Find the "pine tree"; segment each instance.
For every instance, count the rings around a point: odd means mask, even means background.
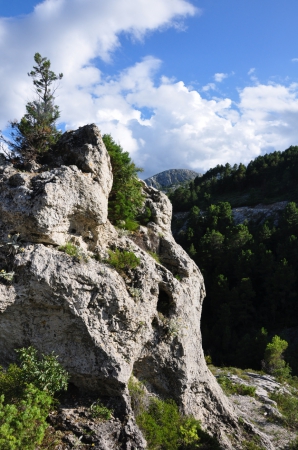
[[[11,140],[5,140],[2,135],[2,140],[7,143],[11,151],[18,156],[24,161],[37,158],[41,154],[49,150],[57,141],[61,134],[57,129],[55,124],[60,115],[59,108],[54,103],[54,95],[57,88],[55,82],[62,79],[63,74],[55,74],[50,68],[51,64],[50,60],[36,53],[34,59],[36,64],[28,74],[33,80],[36,97],[33,101],[27,103],[26,108],[26,113],[19,122],[16,120],[10,122],[11,132]]]
[[[110,193],[109,200],[108,214],[109,218],[113,224],[122,227],[132,230],[139,226],[136,220],[144,203],[144,197],[142,193],[142,184],[137,175],[137,173],[143,170],[137,167],[136,167],[129,156],[128,152],[124,152],[121,146],[115,143],[111,135],[105,134],[103,138],[104,143],[111,159],[111,162],[113,174],[113,185]]]

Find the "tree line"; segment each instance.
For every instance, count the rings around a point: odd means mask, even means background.
[[[203,209],[211,204],[220,201],[229,201],[232,206],[250,205],[254,205],[258,203],[272,203],[273,201],[288,200],[298,201],[298,188],[296,180],[298,168],[298,146],[292,146],[283,152],[277,151],[260,156],[253,160],[246,166],[242,163],[232,166],[228,163],[224,165],[219,165],[209,170],[201,177],[197,177],[186,187],[181,187],[170,193],[169,196],[173,204],[174,211],[188,211],[193,206],[198,206]]]

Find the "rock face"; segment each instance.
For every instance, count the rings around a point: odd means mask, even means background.
[[[291,396],[291,387],[280,383],[272,375],[263,375],[253,372],[244,372],[237,375],[230,372],[225,369],[216,369],[216,377],[221,376],[225,376],[231,381],[232,385],[245,385],[255,388],[255,396],[232,394],[229,398],[231,402],[235,404],[240,411],[241,417],[247,420],[252,420],[261,431],[267,435],[272,444],[273,448],[277,450],[284,450],[291,447],[290,442],[295,440],[296,436],[296,432],[290,429],[282,419],[284,418],[277,408],[277,404],[274,400],[270,399],[270,394],[277,392]]]
[[[161,190],[168,187],[178,185],[185,182],[190,181],[197,177],[203,175],[198,173],[191,170],[185,169],[171,169],[162,172],[158,174],[144,180],[147,185]]]
[[[286,207],[289,201],[282,201],[267,205],[260,204],[253,207],[248,207],[242,206],[244,207],[233,208],[232,211],[233,217],[236,225],[242,223],[246,220],[260,223],[264,223],[269,218],[274,220],[276,225],[280,216],[280,212],[282,212]]]
[[[0,365],[6,365],[15,360],[15,348],[32,345],[44,353],[55,351],[77,387],[117,399],[118,416],[122,421],[122,448],[139,450],[147,446],[134,422],[127,383],[132,374],[138,379],[145,381],[148,391],[163,398],[172,397],[184,413],[193,415],[202,421],[203,426],[218,437],[223,449],[240,449],[246,432],[254,433],[253,425],[239,425],[236,411],[231,405],[205,364],[201,343],[200,320],[202,303],[205,293],[202,275],[195,264],[174,240],[170,232],[171,206],[166,196],[152,188],[145,187],[146,204],[152,211],[152,222],[131,235],[116,231],[107,218],[107,202],[112,180],[109,158],[97,128],[93,124],[62,136],[57,152],[57,168],[39,168],[39,173],[17,172],[10,163],[4,163],[0,168],[1,213],[0,218],[0,240],[3,245],[8,234],[14,236],[19,232],[23,249],[6,244],[0,248],[0,268],[14,275],[11,283],[0,277]],[[140,260],[138,267],[117,272],[109,263],[96,260],[92,256],[107,255],[107,248],[133,252]],[[71,241],[81,246],[85,256],[82,262],[58,250],[58,245]],[[160,264],[149,254],[149,250],[159,254]],[[267,449],[273,448],[264,436],[260,438]]]

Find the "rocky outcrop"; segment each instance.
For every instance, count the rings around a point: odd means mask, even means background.
[[[147,185],[155,188],[160,190],[188,182],[199,176],[203,175],[192,170],[184,169],[170,169],[155,175],[144,180]]]
[[[112,180],[109,158],[98,131],[94,124],[63,135],[57,149],[56,167],[39,168],[39,173],[17,171],[7,162],[0,167],[1,214],[0,219],[2,245],[9,235],[21,234],[22,248],[7,243],[0,248],[0,269],[14,275],[12,280],[0,278],[0,364],[5,365],[15,360],[15,348],[32,345],[44,353],[55,351],[71,376],[71,382],[81,389],[115,399],[115,413],[121,422],[120,432],[118,421],[115,437],[122,435],[121,448],[140,450],[147,446],[136,426],[130,404],[128,381],[132,374],[138,379],[145,381],[147,390],[153,395],[173,398],[185,414],[192,414],[202,421],[203,426],[218,437],[223,449],[242,449],[241,442],[246,433],[254,433],[254,427],[247,423],[239,424],[236,410],[232,407],[206,365],[201,344],[200,321],[202,303],[205,293],[202,275],[195,264],[174,240],[170,232],[171,204],[164,195],[152,188],[145,187],[146,205],[151,209],[152,221],[132,235],[114,229],[107,219],[107,202]],[[139,265],[133,269],[128,266],[119,272],[101,257],[107,254],[107,248],[134,253],[139,259]],[[58,246],[69,241],[81,246],[84,257],[81,261],[60,251]],[[268,449],[272,448],[266,438],[261,436],[261,440]],[[149,250],[158,253],[159,261],[153,258]]]
[[[240,412],[240,416],[247,420],[252,420],[258,429],[267,435],[272,444],[273,448],[277,450],[284,450],[291,447],[290,443],[294,441],[297,436],[296,432],[289,427],[287,422],[278,409],[277,403],[270,398],[270,394],[277,392],[291,396],[291,387],[284,383],[280,383],[272,376],[254,372],[242,371],[239,369],[234,369],[238,374],[233,373],[226,369],[220,369],[218,368],[214,370],[216,377],[227,377],[233,385],[243,385],[255,388],[255,396],[232,394],[229,398],[232,403],[236,405]]]
[[[246,207],[246,206],[234,208],[232,210],[233,217],[236,225],[240,224],[247,220],[247,221],[251,221],[259,223],[264,223],[268,219],[273,219],[275,225],[277,225],[280,214],[286,207],[289,201],[281,201],[267,205],[263,204],[259,204],[253,207]]]

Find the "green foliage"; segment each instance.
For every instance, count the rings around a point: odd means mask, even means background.
[[[268,343],[265,352],[264,360],[265,364],[265,370],[269,373],[279,378],[286,378],[290,376],[291,370],[288,364],[287,365],[283,358],[283,355],[289,344],[284,340],[283,340],[278,336],[273,336],[271,343]]]
[[[150,251],[148,251],[148,252],[153,259],[158,263],[161,264],[161,261],[159,256],[156,252]]]
[[[24,251],[24,248],[21,247],[21,240],[20,235],[21,234],[17,233],[13,235],[11,235],[9,234],[3,244],[0,244],[0,247],[2,247],[6,250],[9,255],[14,255],[20,251]]]
[[[67,244],[58,247],[58,250],[62,251],[75,258],[79,261],[83,261],[83,259],[86,263],[88,260],[88,256],[83,252],[81,248],[75,245],[70,242],[65,243]]]
[[[126,271],[130,269],[134,269],[140,264],[140,260],[133,252],[129,251],[122,251],[116,248],[115,251],[109,250],[108,251],[109,256],[108,263],[112,265],[117,271]]]
[[[12,272],[6,272],[6,270],[2,269],[0,272],[0,278],[8,282],[12,282],[15,274],[12,270]]]
[[[40,444],[44,436],[45,431],[48,426],[46,419],[53,401],[48,392],[41,391],[32,385],[27,385],[23,393],[22,398],[17,404],[4,404],[4,395],[0,395],[0,448],[3,450],[34,450],[37,444]]]
[[[257,443],[253,441],[250,441],[246,440],[242,442],[243,448],[245,450],[265,450],[265,448]]]
[[[203,431],[199,421],[190,416],[182,416],[179,412],[177,405],[173,400],[168,400],[164,401],[156,398],[148,397],[143,384],[132,377],[131,376],[128,386],[131,398],[132,407],[135,414],[137,423],[143,432],[148,444],[148,450],[189,450],[202,449],[219,450],[219,446],[216,440]]]
[[[193,448],[198,448],[199,438],[197,430],[200,427],[199,422],[194,419],[186,418],[181,417],[177,406],[172,400],[164,401],[155,399],[150,402],[148,410],[144,412],[137,417],[137,423],[145,435],[149,449],[177,450],[184,447]]]
[[[131,376],[128,383],[128,387],[131,400],[131,405],[133,410],[135,414],[135,416],[138,416],[144,412],[147,406],[147,401],[146,394],[143,383],[139,381],[138,381],[132,376]]]
[[[67,387],[68,375],[58,362],[56,355],[42,355],[42,358],[38,358],[37,351],[32,347],[19,349],[18,351],[21,363],[21,368],[14,364],[10,365],[7,370],[0,368],[0,448],[4,450],[35,450],[36,446],[41,443],[48,425],[46,421],[49,411],[55,401],[53,395],[57,392]]]
[[[11,364],[6,371],[0,366],[0,395],[4,394],[6,402],[10,402],[14,401],[22,396],[24,391],[25,385],[22,369],[15,364]]]
[[[298,428],[298,402],[297,393],[293,393],[293,395],[285,394],[281,392],[275,392],[270,395],[271,399],[277,402],[278,408],[284,417],[283,422],[290,428],[297,430]]]
[[[104,143],[110,156],[113,174],[113,184],[109,199],[108,212],[110,221],[117,226],[126,228],[134,231],[136,220],[140,213],[144,203],[144,197],[142,193],[142,183],[137,177],[137,173],[141,171],[141,169],[136,167],[129,156],[128,152],[124,152],[121,146],[115,143],[111,135],[104,134],[103,139]]]
[[[296,439],[295,439],[288,443],[288,450],[298,450],[298,437],[297,435]]]
[[[297,192],[296,175],[298,168],[298,146],[292,146],[283,152],[274,152],[258,157],[249,163],[247,167],[242,164],[232,166],[229,164],[224,165],[219,165],[209,170],[202,176],[197,178],[191,182],[185,187],[181,187],[170,193],[170,198],[174,207],[174,211],[184,211],[189,210],[194,206],[206,209],[211,203],[215,204],[221,201],[229,201],[233,207],[241,206],[251,204],[265,203],[283,200],[297,200]]]
[[[37,350],[32,347],[17,349],[21,363],[22,380],[26,383],[30,383],[39,389],[47,391],[50,395],[54,395],[58,391],[67,389],[68,379],[68,374],[58,361],[58,356],[54,355],[54,353],[47,355],[42,354],[42,358],[39,358]]]
[[[91,414],[93,418],[99,418],[105,420],[109,420],[112,416],[112,411],[108,408],[103,405],[100,401],[96,401],[98,402],[93,403],[90,407]]]
[[[63,74],[56,75],[50,68],[51,64],[49,60],[38,53],[34,54],[34,60],[36,64],[28,75],[33,79],[33,84],[35,89],[36,99],[26,104],[26,113],[19,122],[15,120],[10,122],[11,128],[11,141],[6,141],[2,135],[2,140],[6,142],[11,150],[18,155],[20,155],[23,161],[30,159],[36,159],[37,156],[49,150],[57,141],[61,134],[56,128],[55,124],[60,115],[58,106],[54,105],[54,96],[56,88],[52,88],[53,83],[62,79]]]
[[[202,320],[202,329],[203,347],[211,356],[214,363],[219,366],[237,366],[243,368],[249,367],[260,370],[266,347],[274,332],[290,342],[285,354],[285,359],[292,368],[293,373],[298,373],[298,361],[297,356],[298,344],[290,340],[290,333],[285,330],[298,327],[298,211],[296,204],[290,202],[280,214],[279,222],[268,220],[261,223],[254,222],[235,225],[230,205],[223,202],[216,205],[208,205],[202,213],[197,206],[193,206],[190,211],[185,232],[177,235],[178,242],[186,249],[203,272],[207,295],[203,305]],[[283,376],[287,375],[288,365],[284,366]]]
[[[245,395],[253,397],[255,397],[256,389],[256,387],[252,386],[244,385],[246,384],[233,383],[230,379],[230,378],[224,375],[221,375],[217,377],[218,384],[219,383],[226,394],[231,395],[235,394],[238,395]]]

